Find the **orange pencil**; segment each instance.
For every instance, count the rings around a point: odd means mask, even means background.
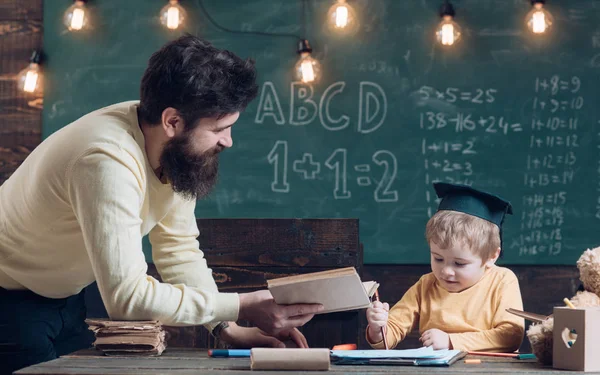
[[[380,327],[382,336],[383,336],[383,339],[386,351],[387,350],[389,350],[385,333],[384,327]],[[375,290],[374,297],[375,301],[379,301],[379,297],[378,290]]]

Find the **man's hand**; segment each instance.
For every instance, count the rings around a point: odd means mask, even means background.
[[[292,340],[296,346],[300,348],[308,348],[307,342],[304,336],[299,330],[295,328],[287,332],[280,332],[277,337],[270,336],[256,327],[251,328],[243,327],[231,322],[228,328],[224,329],[221,334],[222,340],[237,348],[269,347],[282,348],[286,348],[285,341]]]
[[[389,303],[382,303],[378,301],[374,301],[371,305],[366,311],[366,315],[368,323],[367,335],[370,342],[375,343],[382,341],[384,338],[381,333],[381,327],[386,327],[388,318],[389,307]]]
[[[293,328],[301,326],[310,320],[315,314],[323,309],[323,306],[319,304],[306,304],[280,305],[276,304],[271,294],[268,290],[263,290],[255,292],[239,294],[240,302],[239,319],[248,320],[262,330],[268,334],[277,337],[284,332],[290,333]]]
[[[438,329],[432,329],[425,331],[422,335],[419,340],[423,343],[423,346],[432,346],[434,350],[445,349],[449,349],[451,345],[450,344],[450,338],[448,334]]]

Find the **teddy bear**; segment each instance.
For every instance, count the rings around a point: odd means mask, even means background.
[[[578,291],[570,300],[575,307],[583,307],[600,306],[600,246],[593,249],[587,249],[580,257],[577,262],[577,267],[579,271],[583,289],[582,291]],[[550,316],[538,324],[532,324],[526,333],[531,345],[532,351],[540,363],[546,365],[552,365],[553,345],[553,327],[554,321],[552,316]]]

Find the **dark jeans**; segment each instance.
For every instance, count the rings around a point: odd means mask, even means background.
[[[30,291],[11,291],[0,288],[0,375],[10,374],[14,371],[35,364],[51,360],[63,355],[82,349],[91,347],[94,340],[94,333],[89,331],[85,322],[86,314],[84,291],[77,295],[61,299],[52,299],[40,296]]]

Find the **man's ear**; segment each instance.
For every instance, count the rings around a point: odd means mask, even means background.
[[[493,266],[499,257],[500,255],[501,249],[499,246],[495,251],[492,257],[485,262],[485,266],[488,267],[489,267]]]
[[[176,109],[171,107],[167,107],[167,108],[163,110],[161,117],[161,125],[166,135],[167,135],[170,139],[184,131],[184,122],[179,113]]]

